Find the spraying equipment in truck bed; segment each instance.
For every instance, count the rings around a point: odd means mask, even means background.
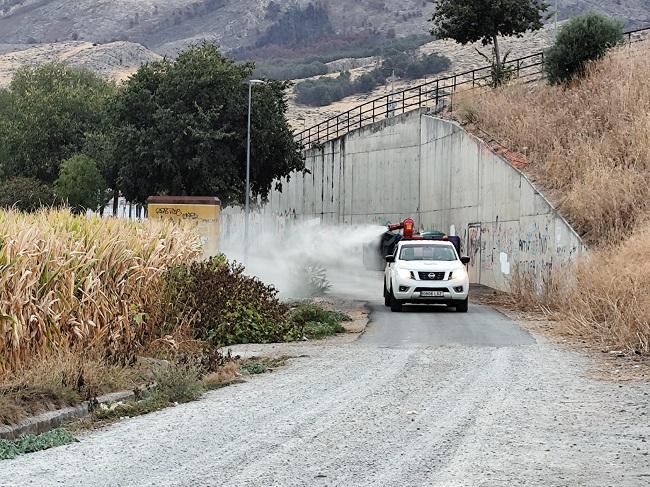
[[[385,266],[385,256],[393,254],[396,246],[401,240],[440,240],[452,242],[457,252],[460,256],[460,238],[456,236],[448,236],[442,232],[432,231],[418,233],[415,229],[415,223],[412,219],[408,218],[399,223],[387,225],[387,231],[381,235],[378,239],[366,243],[363,248],[363,259],[364,267],[369,270],[384,270]]]

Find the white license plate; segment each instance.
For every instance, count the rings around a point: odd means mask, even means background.
[[[444,297],[444,292],[442,291],[421,291],[420,294],[421,297]]]

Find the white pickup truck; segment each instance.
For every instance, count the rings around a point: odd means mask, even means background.
[[[444,304],[455,307],[457,312],[468,312],[469,279],[466,267],[470,257],[460,257],[451,242],[436,240],[402,240],[395,247],[394,254],[386,256],[384,287],[385,304],[394,312],[400,312],[405,303],[424,304]]]

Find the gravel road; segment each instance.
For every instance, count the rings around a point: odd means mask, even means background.
[[[123,422],[85,436],[80,443],[21,457],[0,463],[0,485],[143,486],[637,486],[650,485],[648,383],[609,383],[588,378],[589,359],[530,335],[492,309],[474,304],[467,315],[433,309],[392,314],[368,291],[357,296],[361,299],[372,297],[372,321],[362,338],[350,343],[291,344],[281,346],[282,352],[305,356],[291,360],[286,368],[206,395],[203,400]]]

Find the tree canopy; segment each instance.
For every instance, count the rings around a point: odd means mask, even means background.
[[[205,43],[185,50],[173,61],[167,59],[146,65],[127,81],[115,104],[117,144],[115,156],[120,159],[119,186],[128,200],[144,203],[150,195],[217,195],[226,203],[243,202],[244,196],[248,101],[248,87],[245,82],[253,73],[253,64],[238,64],[222,55],[216,46]],[[286,82],[275,81],[253,88],[251,168],[252,193],[267,197],[274,179],[305,167],[299,147],[286,120],[287,105],[285,95]]]
[[[82,154],[77,154],[62,163],[59,176],[55,183],[57,196],[67,202],[67,203],[73,211],[79,213],[88,209],[97,211],[105,205],[106,201],[106,183],[99,170],[95,161],[86,155]]]
[[[241,203],[244,198],[248,103],[248,85],[254,66],[248,63],[238,64],[222,55],[216,46],[207,43],[182,52],[175,61],[168,59],[142,66],[124,85],[117,86],[86,70],[55,64],[19,70],[7,90],[0,90],[0,179],[6,193],[16,200],[2,200],[9,207],[20,200],[20,190],[27,188],[35,195],[25,207],[31,209],[41,201],[49,201],[47,190],[54,191],[76,209],[96,208],[104,201],[107,188],[116,196],[121,192],[131,202],[144,204],[151,195],[216,195],[226,203]],[[286,119],[287,103],[284,95],[288,82],[274,81],[253,88],[251,178],[253,195],[267,196],[275,180],[305,167],[301,152]]]
[[[498,36],[520,36],[528,30],[537,30],[543,26],[543,14],[549,6],[542,0],[438,0],[435,11],[431,20],[432,24],[431,34],[439,38],[450,38],[462,44],[472,43],[480,41],[484,45],[493,45],[495,62],[500,71],[502,60],[499,51]]]
[[[38,180],[31,178],[17,177],[6,179],[0,179],[0,208],[14,208],[21,211],[32,212],[37,210],[42,207],[57,205],[59,203],[52,188]]]
[[[107,104],[115,92],[115,87],[90,71],[54,63],[35,68],[24,68],[17,72],[8,89],[0,94],[3,108],[0,112],[0,172],[4,177],[21,176],[35,178],[51,185],[57,178],[61,162],[82,150],[88,134],[97,131],[103,122]]]

